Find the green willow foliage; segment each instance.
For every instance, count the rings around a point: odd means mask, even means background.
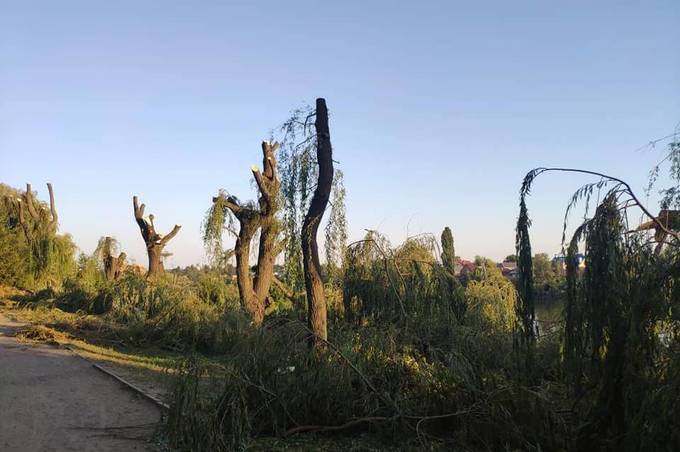
[[[661,438],[656,430],[656,421],[669,422],[664,416],[677,416],[677,409],[650,417],[651,413],[642,411],[656,392],[669,386],[676,377],[667,372],[668,365],[678,360],[677,320],[672,313],[678,309],[678,299],[672,292],[679,282],[677,253],[673,249],[661,256],[655,255],[651,246],[638,236],[625,234],[627,227],[615,194],[609,193],[597,208],[592,219],[586,221],[575,233],[569,247],[567,275],[568,287],[564,348],[565,369],[573,395],[589,401],[584,411],[588,421],[579,433],[581,444],[613,442],[627,450],[660,450],[649,445],[678,448],[680,437],[668,430]],[[579,241],[585,242],[587,267],[581,274],[575,264],[575,248]],[[680,392],[674,392],[674,398],[680,397]],[[656,432],[649,436],[650,428]]]
[[[220,189],[218,195],[206,213],[201,227],[203,235],[202,239],[207,253],[213,263],[221,267],[225,256],[231,256],[232,252],[223,249],[223,235],[225,230],[234,235],[238,234],[236,227],[236,220],[231,210],[226,207],[226,203],[229,196],[225,190]],[[248,203],[246,207],[252,207],[253,203]]]
[[[326,260],[326,271],[329,282],[334,283],[341,283],[341,273],[345,262],[345,250],[347,243],[347,231],[345,199],[344,176],[341,170],[335,170],[334,175],[333,186],[331,196],[331,207],[328,220],[325,229],[325,240],[324,244]]]
[[[301,228],[315,188],[314,184],[318,177],[318,166],[316,160],[316,136],[312,119],[315,113],[311,105],[292,111],[290,118],[280,127],[279,169],[283,211],[283,225],[285,240],[284,252],[285,258],[284,269],[286,281],[296,293],[304,289],[301,244]],[[330,203],[331,208],[325,229],[325,246],[328,275],[331,279],[339,279],[337,269],[342,267],[343,253],[347,239],[347,228],[345,214],[345,192],[342,170],[335,169]]]
[[[669,142],[669,152],[665,158],[650,171],[649,178],[649,183],[646,189],[647,193],[650,193],[658,180],[662,164],[666,162],[671,162],[668,171],[670,179],[676,181],[680,180],[680,141]],[[658,191],[662,197],[660,204],[662,209],[676,209],[680,208],[680,187],[676,186],[671,186]]]
[[[369,231],[364,239],[353,244],[347,249],[346,268],[343,283],[343,298],[346,318],[357,320],[373,320],[402,322],[420,317],[436,317],[449,319],[453,323],[462,322],[466,309],[466,304],[463,286],[451,272],[435,259],[436,243],[432,237],[424,236],[409,239],[398,247],[392,248],[388,240],[376,231]]]
[[[471,281],[466,285],[464,294],[466,307],[463,323],[483,331],[500,331],[508,333],[512,333],[516,327],[516,318],[517,292],[511,281],[504,277],[494,262],[483,258],[476,259],[477,268],[481,271],[476,271]]]
[[[584,173],[600,177],[598,182],[585,185],[576,191],[568,206],[565,223],[569,212],[578,201],[586,201],[586,210],[592,195],[597,194],[598,202],[593,215],[576,228],[567,248],[566,261],[566,280],[567,298],[562,346],[563,371],[570,396],[574,401],[574,411],[580,422],[574,433],[576,450],[680,450],[680,386],[678,382],[680,363],[680,243],[672,236],[667,248],[659,253],[644,233],[631,231],[627,210],[632,206],[642,206],[628,184],[617,178],[589,171],[565,168],[539,168],[529,173],[523,183],[517,245],[520,251],[528,247],[528,217],[524,201],[536,176],[547,171]],[[680,173],[676,162],[680,162],[680,146],[671,142],[668,156],[663,160],[671,162],[670,176],[674,186],[662,190],[662,207],[673,206],[680,186]],[[586,268],[580,270],[576,258],[580,244],[585,248]],[[659,171],[657,166],[651,173],[650,188]],[[525,283],[530,275],[523,275]]]
[[[20,191],[6,185],[0,184],[0,265],[0,282],[9,285],[32,289],[48,287],[59,287],[64,279],[75,272],[75,245],[69,235],[58,235],[49,226],[49,208],[42,202],[38,202],[36,209],[39,217],[37,221],[27,214],[25,216],[29,237],[27,237],[19,222],[16,200],[21,195]]]
[[[517,316],[520,321],[521,334],[520,336],[527,346],[531,347],[536,338],[535,319],[534,287],[532,262],[532,254],[529,233],[531,222],[526,204],[526,197],[528,197],[531,191],[531,186],[534,179],[539,173],[533,171],[528,173],[523,182],[520,192],[520,211],[516,229],[516,247],[518,259],[518,268],[519,274],[518,289]]]
[[[315,156],[315,141],[316,137],[312,120],[314,111],[311,105],[292,111],[290,118],[280,127],[281,136],[279,151],[279,173],[281,181],[281,193],[283,197],[283,220],[285,240],[284,254],[285,258],[284,269],[286,281],[295,292],[304,289],[304,279],[302,265],[301,230],[305,214],[309,206],[313,192],[312,181],[317,179],[318,166],[314,164]]]

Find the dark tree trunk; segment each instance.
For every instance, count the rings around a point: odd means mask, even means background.
[[[316,102],[316,115],[315,124],[317,139],[318,182],[302,227],[302,246],[304,273],[308,308],[308,325],[314,336],[312,340],[315,347],[323,347],[327,338],[327,314],[323,283],[321,273],[321,266],[318,253],[317,232],[323,215],[327,206],[331,192],[333,177],[333,169],[332,152],[328,122],[328,114],[325,99],[319,98]]]
[[[241,205],[235,197],[230,197],[225,200],[225,205],[233,214],[239,222],[240,227],[234,250],[237,264],[237,282],[240,300],[243,307],[250,315],[255,325],[259,326],[263,323],[265,309],[268,303],[269,291],[272,282],[274,264],[278,251],[278,227],[275,216],[278,210],[277,201],[280,185],[276,172],[276,151],[279,144],[263,141],[262,145],[263,159],[263,173],[253,166],[252,170],[260,195],[258,200],[259,208],[254,208],[247,205]],[[254,278],[250,274],[249,256],[252,239],[258,229],[261,229],[258,256],[258,261]],[[215,197],[212,202],[216,202],[219,198]]]
[[[177,234],[181,227],[180,225],[175,225],[171,232],[164,236],[162,236],[156,232],[154,224],[154,216],[149,214],[148,221],[144,216],[145,204],[139,205],[137,196],[133,196],[133,202],[134,214],[146,246],[148,257],[148,266],[147,277],[152,278],[156,277],[164,273],[164,269],[162,261],[162,253],[164,248],[171,239]]]

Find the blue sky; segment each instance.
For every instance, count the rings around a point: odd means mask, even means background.
[[[0,0],[0,181],[21,187],[29,180],[44,197],[46,180],[55,185],[62,231],[71,233],[82,250],[90,253],[101,235],[114,235],[137,262],[146,263],[144,247],[132,214],[131,196],[138,193],[163,234],[178,222],[184,227],[167,249],[174,254],[168,265],[185,265],[205,261],[199,226],[213,194],[221,187],[244,198],[253,197],[248,167],[260,161],[259,142],[295,108],[325,96],[332,113],[331,131],[335,156],[345,174],[350,240],[362,237],[365,228],[380,229],[396,244],[409,235],[440,230],[451,225],[460,256],[484,255],[497,259],[513,252],[519,185],[526,171],[537,166],[575,166],[604,171],[627,180],[642,193],[648,170],[663,152],[663,148],[634,151],[649,140],[671,133],[680,120],[680,9],[677,1],[613,2],[483,2],[423,1],[263,2],[84,1],[42,2]],[[563,176],[540,179],[530,203],[535,251],[558,252],[562,214],[569,196],[587,178]]]

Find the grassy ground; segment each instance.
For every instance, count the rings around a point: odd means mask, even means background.
[[[0,314],[26,325],[17,332],[17,339],[25,341],[33,341],[50,343],[54,345],[67,346],[78,355],[95,363],[112,372],[168,404],[173,370],[182,358],[179,354],[151,347],[147,348],[136,347],[126,343],[123,333],[109,325],[97,316],[67,313],[56,308],[36,307],[29,309],[19,307],[16,303],[4,297],[0,303]]]
[[[100,316],[65,312],[48,304],[23,307],[11,299],[22,293],[0,286],[0,314],[24,325],[16,334],[19,340],[30,342],[43,342],[58,346],[66,346],[82,357],[95,363],[133,384],[147,393],[169,404],[174,380],[175,369],[186,355],[152,346],[137,346],[127,339],[124,329],[108,323]],[[312,434],[307,434],[284,438],[258,438],[249,446],[250,451],[306,451],[313,450],[336,451],[363,451],[422,450],[417,444],[401,446],[397,448],[385,446],[375,439],[363,434],[354,436],[327,436]],[[220,365],[224,361],[218,356],[203,356],[199,358]]]

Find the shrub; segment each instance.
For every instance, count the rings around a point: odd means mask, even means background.
[[[208,304],[224,309],[236,309],[240,305],[237,285],[230,281],[228,283],[225,278],[215,271],[204,271],[199,273],[196,279],[197,294],[200,300]]]
[[[497,329],[507,332],[511,332],[515,326],[516,319],[515,308],[517,301],[517,294],[514,285],[502,275],[500,271],[491,261],[484,259],[479,259],[477,269],[473,278],[468,284],[465,290],[467,309],[465,316],[465,322],[472,325],[476,325],[482,329]]]
[[[309,332],[299,321],[269,320],[264,329],[246,334],[227,351],[228,363],[218,371],[189,360],[181,369],[169,420],[170,433],[175,446],[184,450],[241,450],[247,447],[252,437],[266,435],[288,436],[306,432],[331,432],[353,434],[364,430],[380,435],[386,444],[419,446],[442,442],[464,448],[472,446],[496,450],[515,447],[527,450],[536,449],[536,443],[547,449],[559,449],[564,425],[544,393],[527,390],[507,378],[500,367],[510,355],[497,347],[495,341],[503,341],[511,348],[509,335],[480,337],[463,328],[449,329],[449,342],[439,343],[446,350],[422,351],[419,337],[390,327],[335,330],[332,344],[321,354],[309,349],[304,339]]]
[[[219,340],[221,329],[219,320],[221,309],[201,301],[186,278],[169,276],[151,281],[137,275],[127,275],[104,290],[100,295],[102,302],[108,310],[108,317],[116,322],[126,324],[137,340],[162,342],[174,348],[183,349],[196,347],[206,349],[212,348]]]

